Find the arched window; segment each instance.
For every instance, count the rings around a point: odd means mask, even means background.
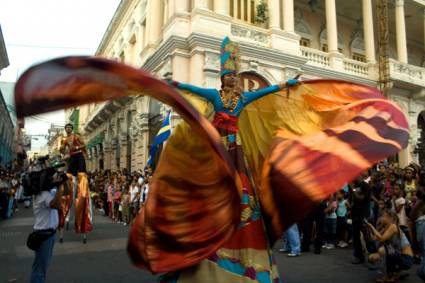
[[[311,46],[311,42],[313,39],[313,37],[310,31],[310,27],[309,27],[308,23],[301,19],[296,19],[295,22],[295,28],[294,26],[295,31],[299,36],[300,34],[300,45],[305,47],[309,47]]]
[[[354,60],[362,62],[366,62],[365,49],[363,34],[364,33],[359,31],[353,35],[350,45],[351,58]]]

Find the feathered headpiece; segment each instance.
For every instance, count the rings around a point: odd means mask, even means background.
[[[226,36],[223,40],[221,46],[221,52],[220,65],[221,67],[220,72],[220,76],[223,76],[227,74],[234,73],[238,73],[240,69],[240,60],[239,47],[237,43],[233,42]]]

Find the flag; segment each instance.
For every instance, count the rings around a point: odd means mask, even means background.
[[[149,156],[147,162],[147,166],[153,167],[156,153],[158,146],[167,140],[171,133],[171,127],[170,123],[171,111],[169,111],[166,118],[165,119],[162,124],[160,129],[157,134],[151,147],[149,152]]]

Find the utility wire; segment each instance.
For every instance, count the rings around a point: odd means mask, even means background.
[[[96,50],[96,48],[82,47],[63,46],[52,46],[44,45],[46,46],[41,45],[23,44],[12,44],[14,43],[8,44],[6,43],[7,46],[21,47],[26,48],[31,48],[50,49],[59,49],[78,50]]]

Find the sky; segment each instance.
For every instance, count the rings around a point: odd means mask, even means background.
[[[10,65],[1,71],[0,82],[15,82],[26,69],[34,64],[57,57],[72,55],[93,55],[96,51],[112,17],[120,1],[116,0],[0,0],[0,22],[7,51]],[[46,144],[45,136],[51,123],[64,125],[64,111],[59,111],[39,115],[25,120],[25,127],[28,134],[33,135],[32,149],[36,150]],[[13,103],[13,94],[9,91],[5,91],[1,87],[8,105]],[[8,106],[13,109],[13,104]]]

